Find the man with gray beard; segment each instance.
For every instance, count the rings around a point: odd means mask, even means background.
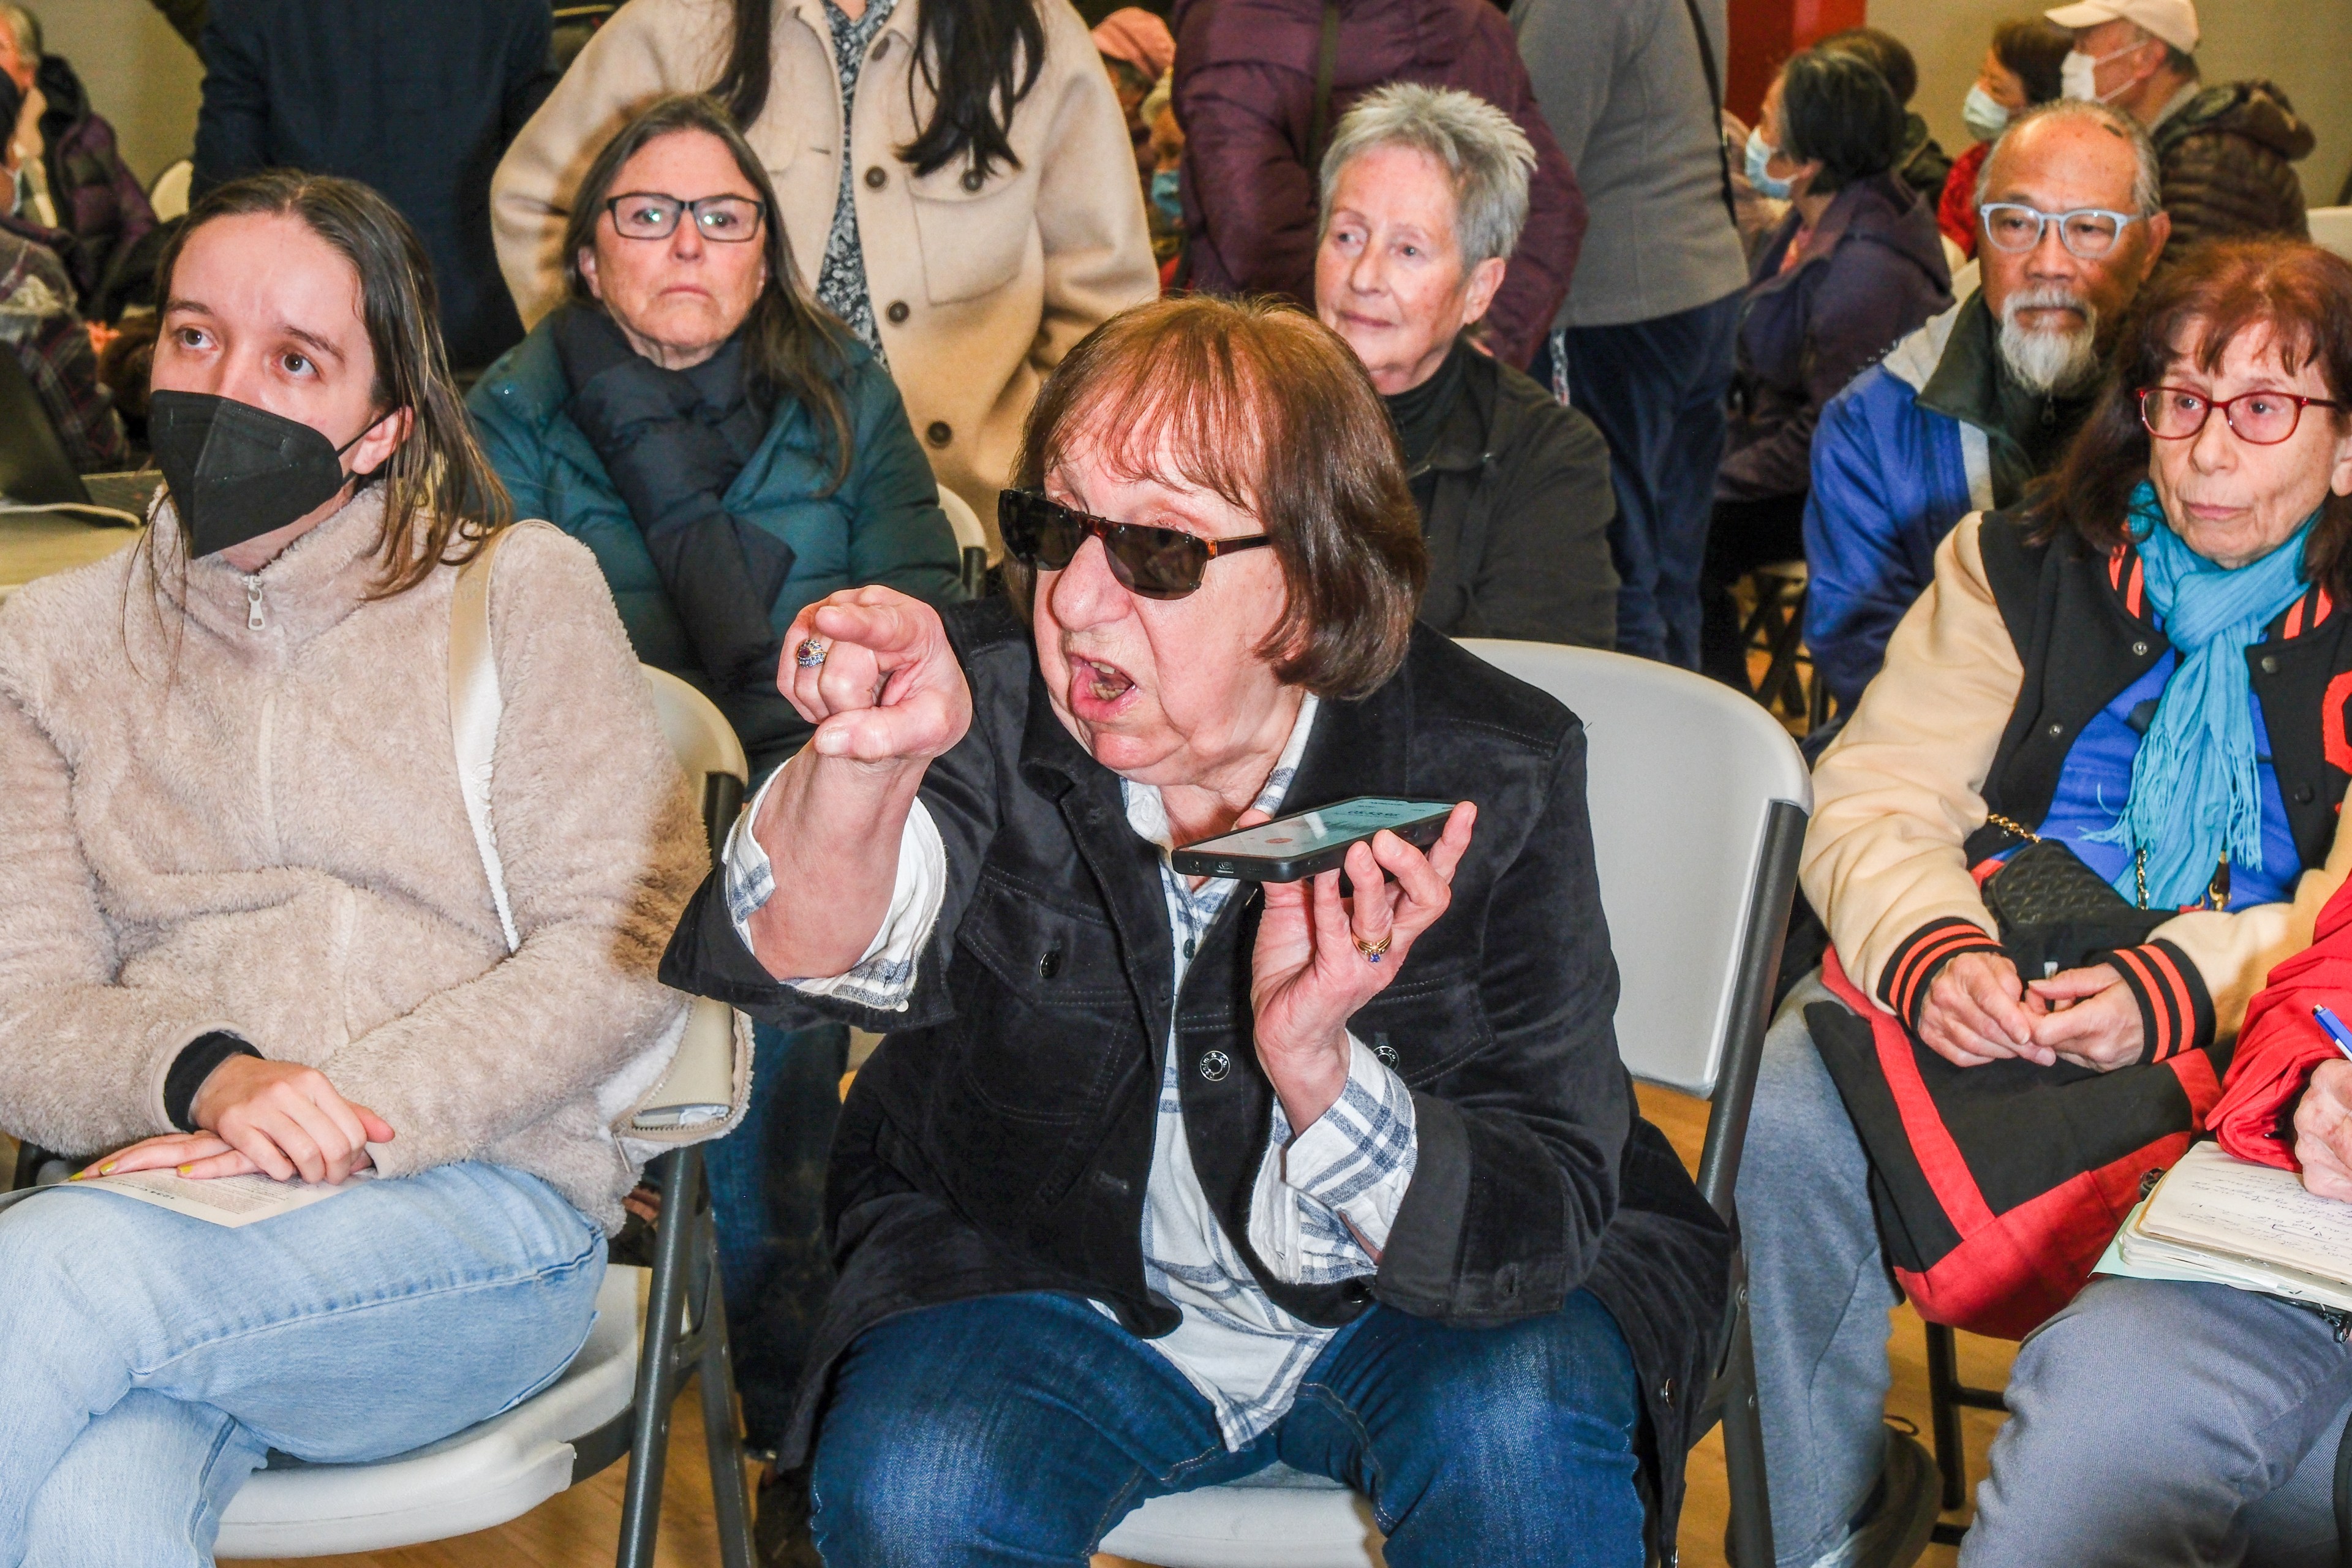
[[[1811,488],[1803,523],[1810,579],[1805,613],[1807,646],[1841,713],[1850,710],[1881,664],[1888,635],[1932,576],[1935,548],[1966,513],[2016,505],[2032,479],[2054,468],[2101,391],[2104,356],[2114,330],[2164,249],[2170,222],[2158,206],[2158,159],[2146,133],[2127,113],[2099,104],[2063,100],[2033,110],[2011,122],[1985,163],[1977,190],[1980,288],[1903,341],[1825,406],[1811,448]]]

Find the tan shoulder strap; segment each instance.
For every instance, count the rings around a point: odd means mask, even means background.
[[[489,600],[496,549],[511,528],[493,531],[474,556],[459,570],[452,595],[449,655],[449,695],[452,732],[461,793],[509,952],[520,946],[490,816],[490,791],[496,742],[503,710],[490,625]]]

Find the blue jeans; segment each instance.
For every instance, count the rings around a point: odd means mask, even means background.
[[[828,1024],[793,1031],[756,1026],[751,1097],[744,1119],[729,1135],[706,1146],[706,1170],[711,1194],[736,1380],[742,1401],[748,1446],[756,1450],[772,1447],[785,1425],[814,1330],[835,1277],[823,1226],[824,1188],[849,1042],[845,1026]]]
[[[1637,1568],[1643,1560],[1643,1511],[1634,1485],[1639,1402],[1632,1358],[1612,1318],[1590,1293],[1578,1291],[1559,1312],[1489,1329],[1452,1328],[1377,1305],[1336,1336],[1309,1369],[1292,1411],[1239,1454],[1225,1450],[1210,1405],[1167,1359],[1082,1300],[1042,1293],[986,1298],[908,1312],[860,1334],[839,1364],[821,1425],[812,1479],[814,1538],[830,1568],[946,1568],[950,1565],[1057,1564],[1078,1568],[1118,1521],[1149,1498],[1219,1484],[1280,1462],[1343,1481],[1371,1500],[1392,1568],[1467,1563],[1543,1563],[1549,1568]]]
[[[0,1568],[61,1568],[101,1563],[167,1568],[208,1564],[222,1510],[271,1447],[321,1463],[372,1461],[437,1440],[509,1407],[555,1379],[585,1340],[605,1263],[603,1232],[540,1179],[503,1167],[470,1163],[367,1184],[355,1193],[236,1229],[221,1227],[96,1189],[50,1188],[0,1214]]]
[[[1736,338],[1744,291],[1717,301],[1656,319],[1615,325],[1574,328],[1552,334],[1549,353],[1564,348],[1569,400],[1598,426],[1610,449],[1617,510],[1609,536],[1620,580],[1617,649],[1692,668],[1698,667],[1701,621],[1699,592],[1716,476],[1727,434],[1725,405],[1733,373]]]

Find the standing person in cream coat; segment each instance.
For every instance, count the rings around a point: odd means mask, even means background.
[[[595,36],[509,149],[492,183],[492,208],[500,265],[528,326],[562,300],[562,240],[572,192],[598,150],[638,105],[661,93],[709,90],[727,102],[770,173],[798,267],[818,298],[889,365],[938,478],[992,521],[1036,386],[1076,342],[1108,316],[1156,295],[1156,274],[1125,121],[1084,24],[1066,0],[630,0]]]

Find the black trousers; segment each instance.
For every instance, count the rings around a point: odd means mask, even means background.
[[[1802,520],[1807,495],[1802,494],[1744,501],[1719,500],[1714,505],[1701,577],[1701,668],[1704,673],[1745,690],[1749,689],[1746,649],[1740,636],[1741,618],[1730,590],[1744,575],[1760,565],[1803,557]]]

